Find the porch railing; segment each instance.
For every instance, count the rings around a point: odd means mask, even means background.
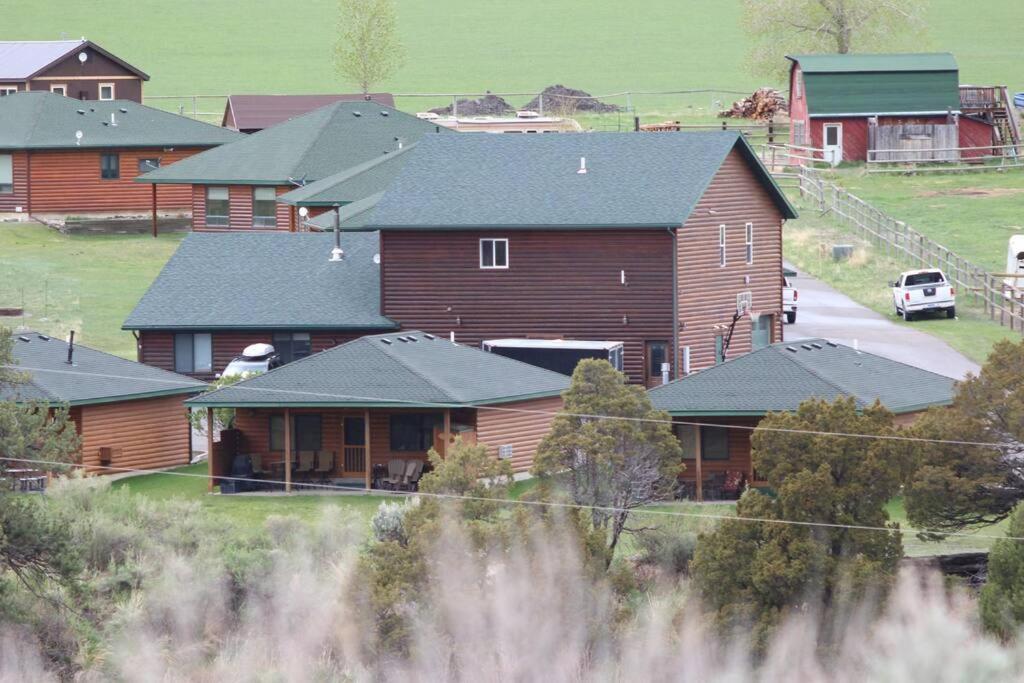
[[[343,449],[343,466],[345,472],[365,472],[366,460],[366,450],[365,446],[345,446]]]

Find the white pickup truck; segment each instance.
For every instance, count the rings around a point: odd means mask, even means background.
[[[955,318],[955,290],[942,271],[937,269],[927,269],[903,272],[896,281],[891,284],[896,316],[902,316],[906,322],[912,321],[917,314],[935,312],[945,312],[947,318]]]
[[[792,286],[791,278],[795,277],[797,272],[787,269],[783,269],[782,307],[787,323],[791,324],[795,323],[797,315],[797,310],[798,290]]]

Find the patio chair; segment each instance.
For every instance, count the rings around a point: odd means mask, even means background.
[[[263,465],[263,456],[260,454],[252,454],[250,457],[252,469],[252,473],[257,476],[269,475],[272,471]]]
[[[293,472],[297,475],[309,475],[313,473],[316,457],[316,451],[299,451],[297,462]]]
[[[721,500],[725,483],[726,475],[720,472],[711,474],[709,478],[703,482],[703,492],[705,500]]]
[[[738,499],[742,492],[745,481],[745,474],[741,471],[726,471],[722,489],[722,493],[723,497]]]
[[[329,475],[333,473],[334,469],[335,452],[320,452],[318,455],[316,466],[314,471],[320,481],[326,483],[329,479]]]
[[[388,476],[383,482],[383,488],[392,490],[396,490],[402,482],[406,467],[406,461],[402,459],[390,459],[388,462]]]
[[[414,491],[418,487],[418,483],[423,471],[423,460],[409,460],[406,465],[405,472],[402,479],[401,488],[408,491]]]

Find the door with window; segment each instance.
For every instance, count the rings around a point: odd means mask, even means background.
[[[663,380],[662,373],[662,364],[669,363],[668,351],[669,343],[664,341],[646,341],[645,366],[645,386],[650,387],[661,385]]]
[[[751,350],[757,350],[763,348],[771,344],[774,315],[770,314],[761,314],[752,318],[751,325]]]
[[[838,123],[824,124],[823,129],[823,145],[825,160],[829,162],[832,166],[836,166],[841,162],[843,157],[842,124]]]
[[[345,416],[342,420],[342,466],[343,476],[353,476],[366,474],[366,437],[365,420],[363,416]]]

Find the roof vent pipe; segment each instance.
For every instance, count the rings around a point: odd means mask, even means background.
[[[335,242],[329,261],[334,262],[339,262],[344,260],[345,254],[340,244],[340,206],[335,204],[334,217],[334,232]]]
[[[577,169],[577,174],[587,174],[586,161],[585,157],[581,156],[580,159],[580,166],[578,170]]]
[[[114,112],[111,112],[110,117],[110,125],[116,127],[117,123]]]
[[[67,358],[66,363],[73,366],[74,339],[75,332],[71,329],[68,336],[68,345]]]

